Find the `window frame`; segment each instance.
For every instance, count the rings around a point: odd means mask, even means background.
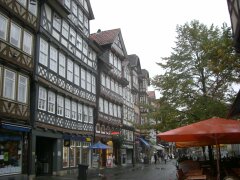
[[[21,49],[22,32],[23,31],[22,27],[17,24],[16,23],[12,21],[11,23],[10,32],[9,43],[14,46],[20,49]],[[17,35],[13,35],[14,32],[12,31],[14,31],[13,28],[19,29],[16,31],[18,31]],[[15,40],[17,43],[15,44],[16,43],[11,41]],[[16,40],[14,36],[16,36],[17,39]]]
[[[54,92],[50,91],[48,91],[48,100],[47,105],[48,103],[48,108],[47,108],[49,113],[55,114],[55,111],[56,107],[55,109],[56,99],[56,94]],[[50,109],[50,104],[52,108],[52,110],[50,110]]]
[[[14,71],[7,68],[4,68],[3,75],[3,97],[8,99],[15,100],[16,96],[16,83],[17,73]],[[6,75],[7,71],[13,74],[13,78],[12,79],[8,78],[7,80],[9,80],[13,83],[11,83],[12,87],[10,87],[11,89],[11,97],[6,94],[8,91],[9,93],[9,90],[5,90],[6,84]]]
[[[17,101],[23,103],[27,103],[28,101],[28,86],[29,78],[21,74],[19,74],[18,77],[18,82],[17,97]],[[20,96],[19,92],[20,92],[19,88],[20,90],[20,77],[26,78],[25,79],[26,81],[24,95],[24,99],[22,102],[19,98]]]

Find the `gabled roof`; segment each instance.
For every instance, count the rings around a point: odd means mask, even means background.
[[[99,31],[96,33],[94,33],[90,35],[90,39],[94,40],[95,41],[100,45],[106,45],[114,43],[115,40],[120,32],[120,31],[119,27],[118,29],[109,30],[105,31]]]
[[[91,34],[89,38],[94,41],[98,43],[101,46],[105,46],[103,47],[111,46],[114,50],[114,42],[115,44],[118,40],[120,43],[120,47],[117,48],[119,48],[121,52],[120,54],[126,57],[127,56],[127,52],[125,46],[122,35],[120,28],[115,29],[103,31],[99,30],[97,31],[99,32]],[[122,53],[124,54],[121,54]]]
[[[141,66],[139,57],[135,54],[131,54],[133,55],[128,55],[127,58],[129,61],[130,67],[134,68],[135,66],[137,69],[138,73],[141,73]]]

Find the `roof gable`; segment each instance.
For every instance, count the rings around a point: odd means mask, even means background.
[[[127,55],[126,49],[124,43],[121,32],[120,28],[116,29],[104,31],[99,30],[97,33],[94,33],[90,35],[90,39],[94,40],[95,41],[100,45],[102,46],[109,45],[116,51],[122,55],[125,56]]]

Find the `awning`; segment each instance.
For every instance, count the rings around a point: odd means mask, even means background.
[[[3,123],[1,124],[1,128],[2,128],[15,131],[26,132],[30,132],[31,128],[29,127],[18,125]]]
[[[147,141],[142,138],[139,138],[139,139],[143,144],[149,148],[150,146],[150,145]]]

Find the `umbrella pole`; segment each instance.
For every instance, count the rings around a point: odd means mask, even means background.
[[[217,160],[217,180],[220,180],[220,172],[219,159],[219,150],[218,152],[219,144],[217,142],[217,138],[215,137],[216,146]]]

